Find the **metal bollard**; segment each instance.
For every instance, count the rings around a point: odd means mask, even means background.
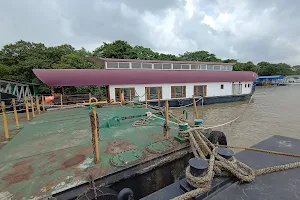
[[[234,153],[231,149],[227,148],[223,148],[219,147],[220,148],[216,148],[216,153],[217,153],[224,158],[230,160],[234,155]]]

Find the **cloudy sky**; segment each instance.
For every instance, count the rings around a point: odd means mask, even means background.
[[[241,61],[253,61],[286,62],[293,65],[300,63],[300,14],[299,10],[300,0],[173,0],[37,0],[0,0],[0,47],[8,43],[12,43],[21,39],[28,41],[41,42],[49,46],[59,45],[65,43],[71,44],[77,48],[84,47],[91,51],[103,43],[119,39],[128,41],[132,45],[140,45],[151,48],[156,51],[167,53],[180,54],[186,51],[207,50],[222,58],[235,58]]]

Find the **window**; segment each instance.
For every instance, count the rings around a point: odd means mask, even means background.
[[[207,70],[213,70],[213,65],[207,65]]]
[[[173,64],[173,69],[181,69],[181,65],[179,64]]]
[[[183,69],[190,69],[190,65],[185,64],[185,66],[183,63],[182,68]]]
[[[245,84],[245,89],[247,86],[247,84]]]
[[[147,100],[156,99],[158,99],[158,95],[160,100],[161,98],[162,100],[162,87],[145,87],[145,92],[147,96]]]
[[[227,70],[227,66],[221,66],[221,70]]]
[[[221,89],[224,89],[224,85],[222,83],[221,85]]]
[[[163,69],[172,69],[172,65],[170,64],[163,64]]]
[[[118,68],[118,63],[116,62],[107,62],[107,68]]]
[[[171,86],[171,98],[181,98],[186,97],[186,86]]]
[[[129,63],[119,63],[119,68],[130,68],[129,65]]]
[[[206,68],[207,70],[206,65],[200,65],[200,69],[202,70],[206,70]]]
[[[215,65],[214,68],[214,70],[220,70],[220,66],[219,65]]]
[[[207,94],[207,85],[195,85],[194,88],[194,96],[200,96],[205,97]]]
[[[199,65],[191,65],[191,69],[196,70],[194,69],[199,69]]]
[[[142,63],[142,68],[145,69],[152,69],[152,64],[148,63]]]
[[[154,66],[154,69],[162,69],[162,64],[154,64],[153,68]]]
[[[130,94],[131,96],[131,100],[132,102],[134,95],[135,97],[135,88],[115,88],[115,99],[117,102],[121,102],[121,93],[124,92],[124,100],[126,101],[130,101]]]
[[[140,69],[141,67],[141,63],[132,63],[132,68],[135,69]]]
[[[251,84],[248,84],[248,88],[252,87],[251,86]]]

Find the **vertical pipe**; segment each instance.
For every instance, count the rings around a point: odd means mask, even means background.
[[[36,96],[36,106],[38,114],[42,113],[41,112],[40,109],[39,100],[39,96]]]
[[[95,153],[95,164],[99,162],[100,158],[99,151],[99,143],[98,139],[99,141],[98,134],[98,126],[97,117],[96,108],[94,107],[93,106],[92,110],[94,118],[94,121],[95,125],[96,125],[94,130],[93,130],[95,146],[94,148],[96,149],[94,149]]]
[[[16,125],[16,128],[19,129],[19,124],[18,113],[17,113],[15,100],[13,97],[12,102],[13,108]]]
[[[25,96],[24,101],[25,105],[26,113],[27,120],[30,120],[29,109],[28,102],[28,98],[29,97]]]
[[[62,107],[63,105],[63,95],[61,93],[60,98],[60,103]]]
[[[45,100],[43,95],[42,97],[42,107],[43,113],[45,110]]]
[[[36,117],[35,116],[34,105],[33,96],[30,96],[31,106],[32,114],[32,118]]]
[[[169,107],[168,100],[166,100],[165,103],[165,122],[168,127],[169,121]],[[168,130],[169,129],[165,129],[165,135],[167,139],[168,137],[168,133],[169,135]]]
[[[196,119],[200,119],[198,117],[198,115],[197,107],[194,95],[193,96],[193,103],[194,107],[195,117]]]
[[[3,119],[4,129],[5,139],[8,140],[9,138],[8,128],[7,119],[5,111],[5,102],[3,101],[1,101],[2,113]]]

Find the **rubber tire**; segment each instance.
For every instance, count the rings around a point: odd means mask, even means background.
[[[227,138],[225,134],[223,133],[225,132],[217,131],[212,131],[209,136],[208,139],[210,142],[214,144],[225,145],[227,146]]]

